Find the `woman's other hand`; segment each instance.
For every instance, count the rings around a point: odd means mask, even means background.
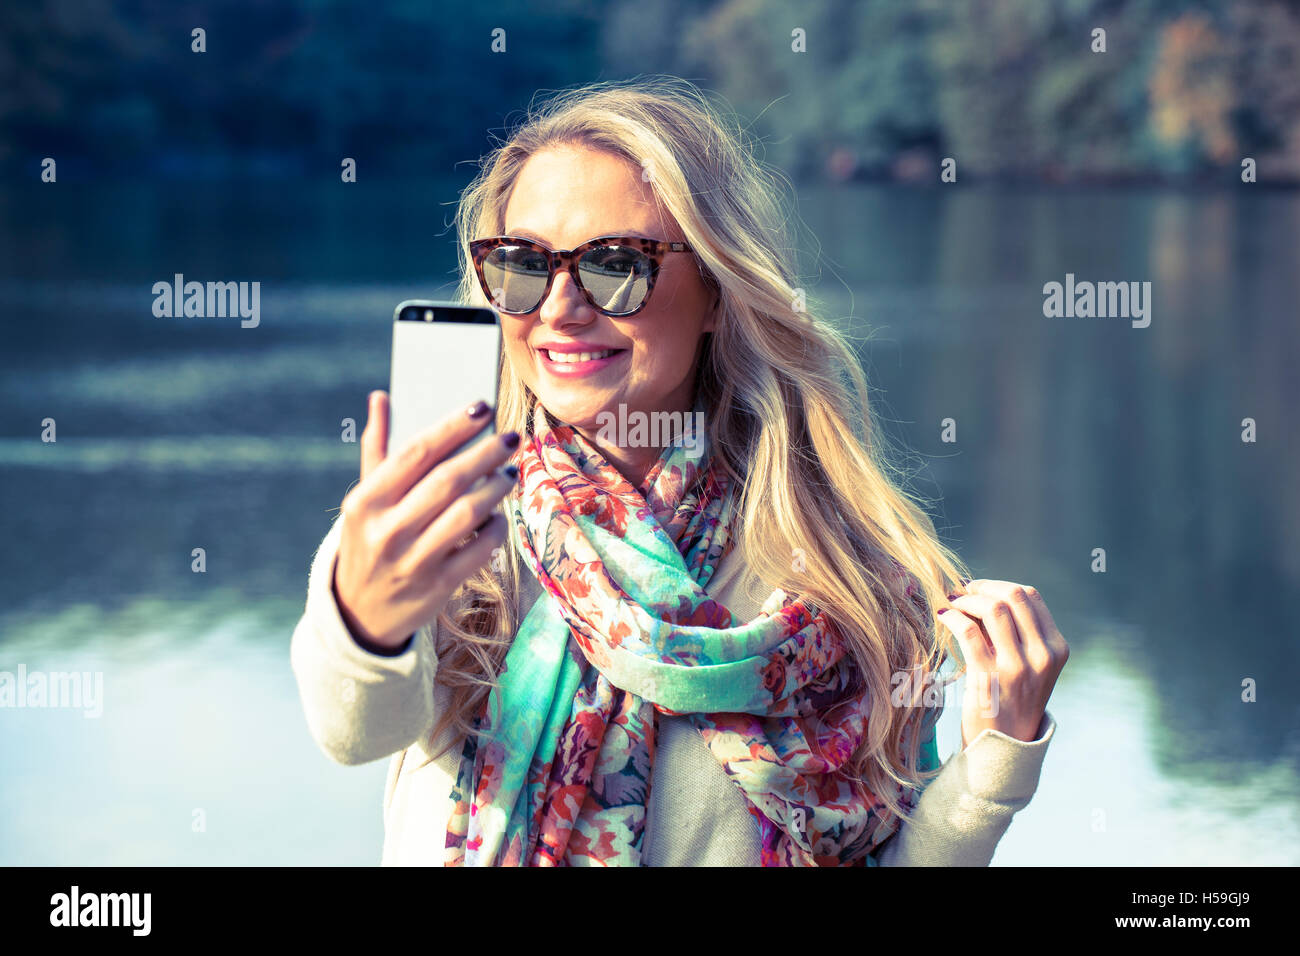
[[[1025,742],[1035,740],[1054,685],[1069,656],[1069,647],[1037,589],[1005,581],[979,579],[968,582],[962,595],[948,595],[953,605],[939,613],[939,618],[957,638],[967,665],[967,685],[963,703],[963,748],[985,728],[994,729]]]

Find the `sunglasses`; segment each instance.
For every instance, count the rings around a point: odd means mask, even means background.
[[[524,315],[535,311],[549,293],[557,268],[565,267],[592,307],[608,316],[627,317],[641,311],[649,301],[663,256],[673,252],[692,252],[687,243],[625,236],[593,238],[572,250],[553,251],[530,239],[505,236],[474,240],[469,243],[470,254],[483,292],[499,311],[513,315]]]

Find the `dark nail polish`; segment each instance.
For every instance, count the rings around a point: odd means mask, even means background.
[[[520,443],[520,436],[518,432],[512,431],[502,436],[502,444],[508,449],[516,449]]]
[[[946,597],[950,600],[954,600],[961,596],[960,594],[956,593],[949,593]]]
[[[507,466],[501,471],[510,481],[516,481],[518,477],[518,467],[512,464]]]
[[[483,417],[487,414],[489,407],[485,401],[479,401],[467,409],[467,416],[471,419],[478,419]]]

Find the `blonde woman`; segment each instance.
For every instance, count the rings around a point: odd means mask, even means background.
[[[385,865],[986,865],[1014,813],[1031,799],[1055,724],[1045,706],[1069,650],[1035,589],[993,580],[969,581],[921,509],[891,482],[868,410],[866,385],[851,348],[819,317],[796,311],[787,222],[774,177],[749,154],[742,132],[693,85],[669,77],[565,90],[537,108],[486,162],[458,208],[463,300],[500,309],[504,349],[495,438],[451,456],[490,419],[487,402],[451,414],[386,459],[387,396],[373,392],[362,442],[361,475],[312,563],[306,611],[293,636],[292,659],[312,734],[330,758],[353,765],[392,755],[385,797]],[[939,768],[934,729],[943,697],[937,671],[959,647],[969,681],[962,712],[963,749]],[[652,423],[668,421],[680,427],[669,441]]]

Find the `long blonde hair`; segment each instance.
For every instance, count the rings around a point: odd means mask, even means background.
[[[715,332],[707,333],[696,381],[713,453],[737,490],[738,559],[770,587],[807,597],[826,613],[850,648],[869,691],[868,735],[850,761],[851,777],[905,818],[913,805],[894,796],[897,784],[915,788],[931,777],[915,773],[920,726],[938,719],[909,692],[902,707],[891,693],[901,678],[934,677],[949,654],[960,659],[955,643],[930,612],[947,605],[946,596],[967,573],[959,558],[939,541],[929,517],[904,487],[906,477],[888,461],[857,357],[842,334],[808,308],[789,260],[792,248],[779,178],[752,155],[745,132],[690,82],[672,77],[641,77],[562,91],[529,111],[507,140],[483,159],[479,174],[461,196],[456,219],[461,271],[457,300],[485,305],[468,252],[470,239],[503,233],[506,203],[523,164],[540,150],[574,144],[607,151],[653,173],[647,180],[700,259],[702,276],[721,297]],[[470,577],[439,616],[438,681],[449,688],[449,704],[429,736],[430,747],[450,722],[464,739],[496,678],[517,629],[521,565],[513,534],[502,560]],[[503,358],[497,416],[499,431],[529,432],[536,399]]]

